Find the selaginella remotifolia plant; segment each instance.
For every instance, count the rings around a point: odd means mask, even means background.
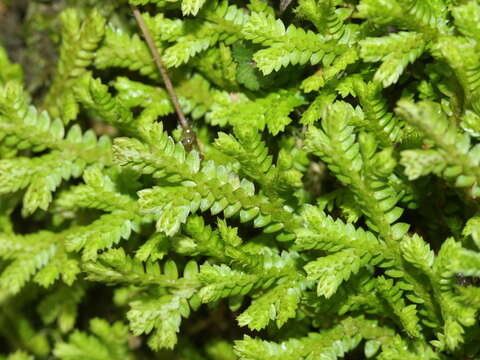
[[[364,0],[224,1],[218,0],[32,1],[28,3],[24,46],[13,53],[0,47],[0,341],[1,359],[121,360],[128,359],[228,360],[332,360],[336,359],[421,360],[476,359],[480,356],[480,287],[480,0]],[[30,72],[28,60],[42,55],[32,43],[42,37],[58,47],[43,71]],[[179,128],[172,90],[196,138],[194,146],[185,142],[185,129]],[[145,39],[147,32],[163,63],[173,88],[160,73]],[[138,12],[148,32],[139,29],[130,6]],[[48,83],[37,84],[36,73],[52,74]],[[14,1],[5,1],[0,12],[15,11]]]

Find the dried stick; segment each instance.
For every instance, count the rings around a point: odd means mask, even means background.
[[[148,28],[146,25],[140,12],[136,6],[132,5],[131,6],[133,13],[138,25],[141,30],[157,66],[159,70],[167,91],[176,111],[180,124],[183,130],[183,138],[182,142],[187,150],[190,151],[195,144],[198,149],[199,147],[198,141],[195,134],[185,116],[181,108],[172,84],[156,46]]]
[[[280,14],[284,14],[283,13],[288,7],[293,0],[281,0],[280,3],[279,7],[280,11]]]

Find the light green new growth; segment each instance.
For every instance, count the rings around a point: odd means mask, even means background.
[[[56,77],[44,101],[43,108],[47,109],[52,117],[61,117],[65,124],[76,118],[79,110],[71,88],[79,77],[85,72],[87,67],[91,64],[94,57],[94,53],[103,37],[105,26],[105,20],[95,9],[82,23],[77,12],[73,11],[62,12],[63,36],[62,43]]]
[[[168,358],[174,360],[324,360],[331,359],[426,360],[475,359],[479,357],[480,265],[480,3],[475,0],[301,0],[280,5],[275,2],[211,0],[132,0],[125,2],[64,0],[67,8],[57,15],[61,24],[46,25],[59,41],[55,76],[39,90],[28,92],[33,75],[11,60],[9,51],[0,48],[0,324],[0,360],[54,359],[81,360]],[[138,6],[168,71],[177,99],[200,144],[191,152],[177,120],[175,108],[150,51],[132,18],[130,5]]]

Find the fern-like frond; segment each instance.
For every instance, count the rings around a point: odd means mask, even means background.
[[[400,323],[410,337],[417,338],[421,336],[420,334],[419,319],[417,315],[416,305],[412,304],[407,306],[403,300],[401,287],[396,284],[394,284],[392,279],[386,279],[380,276],[376,281],[377,288],[381,297],[387,302],[389,307],[390,307]]]
[[[301,172],[292,169],[286,152],[280,152],[278,161],[279,166],[272,165],[272,157],[268,154],[268,150],[263,141],[260,134],[253,129],[248,127],[239,125],[235,131],[236,138],[221,132],[215,142],[215,146],[224,153],[236,159],[241,165],[241,170],[242,174],[259,184],[264,192],[273,196],[276,194],[289,192],[293,191],[301,185]]]
[[[78,261],[65,252],[63,244],[65,234],[55,234],[44,231],[27,235],[14,235],[2,234],[0,238],[0,257],[8,261],[9,263],[0,276],[0,298],[3,300],[7,297],[18,293],[32,278],[37,283],[45,287],[49,286],[61,276],[63,281],[71,285],[80,271]]]
[[[85,359],[111,360],[132,359],[132,355],[128,345],[128,327],[119,321],[111,325],[106,320],[95,318],[89,321],[90,330],[94,335],[89,335],[84,332],[77,330],[71,334],[66,342],[59,342],[54,349],[54,355],[60,359],[65,360],[78,360]],[[92,354],[95,354],[93,358]]]
[[[445,114],[438,103],[426,101],[415,103],[409,100],[402,100],[398,102],[396,111],[410,124],[422,131],[423,135],[434,143],[435,148],[428,150],[408,150],[402,153],[402,163],[406,168],[407,175],[412,179],[431,172],[436,173],[454,182],[455,186],[462,187],[471,187],[472,194],[476,196],[478,192],[477,186],[471,186],[477,184],[480,178],[478,167],[480,147],[471,145],[470,138],[467,134],[459,135],[455,124]]]
[[[310,333],[307,337],[299,338],[292,338],[280,343],[271,342],[246,336],[241,340],[237,340],[235,344],[235,352],[240,359],[245,360],[261,360],[259,359],[272,360],[280,359],[287,360],[292,360],[300,358],[311,359],[319,358],[338,359],[357,347],[362,339],[361,335],[355,331],[355,327],[348,327],[348,319],[346,319],[344,324],[340,324],[331,329],[322,331],[318,333]]]
[[[397,82],[400,76],[404,71],[408,64],[412,63],[421,56],[425,49],[426,44],[421,34],[410,32],[398,32],[385,37],[379,38],[366,38],[360,42],[360,55],[363,60],[370,62],[382,61],[382,63],[375,73],[374,80],[382,83],[385,88]]]
[[[93,111],[101,120],[112,124],[128,134],[135,135],[138,133],[135,126],[133,116],[129,110],[123,104],[120,100],[110,94],[106,85],[102,84],[101,79],[94,79],[91,73],[85,73],[78,81],[74,89],[76,99],[79,102],[89,110]]]
[[[122,29],[116,29],[112,27],[108,27],[105,31],[105,38],[100,47],[97,51],[94,60],[95,67],[99,69],[104,69],[112,67],[128,69],[132,71],[137,71],[141,74],[157,79],[159,78],[158,70],[152,60],[151,55],[147,46],[140,38],[137,34],[131,36]]]
[[[102,216],[90,224],[76,229],[66,236],[66,241],[65,245],[68,251],[78,251],[82,250],[82,259],[85,261],[96,259],[100,250],[107,249],[118,243],[123,239],[128,239],[131,233],[138,225],[132,219],[130,213],[117,211]]]
[[[317,249],[333,253],[345,249],[356,249],[360,251],[371,251],[372,255],[376,253],[380,247],[380,242],[373,233],[365,231],[361,228],[356,228],[351,224],[345,224],[339,219],[335,220],[321,211],[318,207],[310,206],[306,206],[302,213],[302,217],[305,222],[305,227],[296,230],[296,239],[295,243],[298,247],[298,249],[303,251]]]
[[[129,303],[130,309],[127,314],[131,329],[135,335],[147,334],[152,333],[149,338],[149,344],[153,349],[172,348],[177,342],[177,333],[180,327],[182,317],[188,317],[190,313],[190,306],[188,300],[192,298],[200,285],[197,279],[198,267],[194,261],[188,263],[185,267],[183,273],[183,278],[179,278],[178,268],[173,261],[166,261],[162,272],[157,262],[150,261],[145,264],[135,259],[129,258],[122,249],[115,249],[102,254],[99,262],[90,262],[86,264],[85,268],[90,279],[96,281],[102,281],[107,279],[111,283],[124,283],[133,282],[151,291],[157,291],[158,296],[153,298],[146,293],[135,296]]]
[[[398,196],[385,179],[394,170],[395,162],[391,154],[391,148],[376,153],[376,147],[375,140],[369,135],[363,134],[357,143],[353,126],[349,124],[349,119],[354,110],[351,106],[343,102],[337,102],[330,108],[322,122],[323,130],[311,126],[307,134],[306,143],[307,149],[320,156],[335,174],[339,180],[351,187],[356,199],[365,215],[369,218],[366,222],[373,230],[377,231],[386,239],[393,239],[395,235],[393,235],[390,224],[396,221],[402,214],[402,209],[395,206]],[[369,163],[377,167],[368,171]]]
[[[399,118],[389,111],[388,106],[381,92],[381,86],[375,82],[366,83],[360,79],[353,79],[353,88],[356,95],[357,95],[365,117],[365,128],[375,134],[379,140],[382,146],[391,146],[397,142],[402,140],[403,125]]]
[[[466,106],[474,110],[480,116],[480,103],[479,99],[480,89],[480,68],[478,64],[480,63],[480,57],[476,47],[476,40],[458,36],[444,36],[439,39],[433,47],[434,55],[441,58],[447,62],[454,71],[457,78],[461,84],[465,93],[465,98]]]
[[[56,75],[52,85],[44,101],[43,108],[47,109],[53,117],[60,117],[66,124],[77,117],[79,110],[72,91],[72,87],[80,76],[85,72],[87,67],[92,64],[95,52],[104,35],[106,20],[94,9],[84,21],[80,24],[80,16],[75,10],[71,9],[62,13],[63,33],[62,46],[60,50],[60,57]]]
[[[448,32],[447,9],[443,0],[408,0],[404,1],[396,0],[391,1],[379,0],[362,0],[358,6],[360,18],[367,18],[371,21],[381,25],[393,24],[406,29],[422,32],[429,36],[435,36],[435,35]]]
[[[480,19],[480,4],[474,1],[470,1],[458,6],[457,6],[452,9],[452,14],[454,18],[456,26],[462,34],[466,36],[476,40],[478,44],[480,40],[480,29],[479,25]]]
[[[8,57],[8,55],[4,48],[0,45],[0,67],[2,70],[0,73],[0,86],[2,86],[8,82],[13,81],[22,82],[23,78],[23,72],[21,66],[18,64],[11,63]]]
[[[190,28],[189,32],[183,36],[179,37],[174,44],[166,49],[163,55],[164,62],[167,67],[177,67],[187,62],[193,57],[199,53],[215,45],[219,41],[223,41],[228,45],[239,39],[242,26],[248,16],[243,10],[234,5],[229,5],[227,1],[222,1],[218,4],[212,4],[206,7],[202,10],[201,15],[207,21],[201,20],[195,20],[187,21],[186,26]]]
[[[79,305],[86,295],[87,283],[80,281],[76,281],[70,286],[62,284],[55,289],[41,300],[37,306],[37,310],[45,324],[50,324],[56,321],[61,332],[66,333],[70,332],[74,326],[78,315]]]
[[[257,51],[253,58],[259,68],[265,75],[291,64],[295,65],[298,64],[303,65],[308,62],[313,65],[318,64],[322,59],[325,66],[329,65],[334,56],[341,53],[347,49],[340,45],[334,45],[320,34],[316,34],[309,30],[308,31],[291,25],[287,28],[280,19],[276,19],[272,16],[267,15],[263,13],[252,13],[247,22],[242,29],[242,33],[245,38],[255,43],[261,44],[268,48]]]
[[[252,330],[260,330],[266,327],[271,320],[274,320],[279,328],[283,326],[290,318],[295,318],[297,309],[300,303],[302,286],[298,281],[290,281],[286,280],[252,301],[251,305],[241,314],[238,316],[237,320],[240,326],[247,326]]]
[[[114,145],[114,151],[117,164],[129,167],[146,174],[151,174],[156,178],[162,178],[171,183],[182,182],[183,186],[155,187],[143,190],[139,193],[141,211],[150,214],[155,214],[158,220],[157,227],[159,231],[163,231],[170,235],[175,234],[191,212],[210,210],[212,214],[217,214],[223,211],[227,218],[240,212],[241,222],[255,219],[254,226],[265,228],[265,232],[276,232],[283,228],[291,230],[296,222],[289,211],[284,209],[279,201],[272,202],[262,195],[255,195],[255,189],[252,183],[244,179],[240,180],[237,176],[222,166],[218,166],[212,161],[208,161],[201,164],[198,152],[192,151],[187,155],[183,147],[164,134],[161,125],[153,125],[146,137],[149,146],[137,140],[124,138],[118,138]]]
[[[111,144],[107,137],[97,138],[91,129],[82,135],[79,125],[74,125],[66,132],[62,123],[59,119],[52,121],[46,112],[39,114],[33,106],[28,106],[27,98],[18,83],[8,83],[0,94],[0,133],[5,146],[18,150],[29,148],[37,152],[51,150],[50,152],[39,157],[29,158],[20,157],[0,160],[0,193],[8,193],[27,188],[24,200],[24,213],[32,213],[38,208],[46,210],[52,199],[52,194],[63,180],[81,176],[84,169],[90,164],[98,162],[105,166],[111,165]]]
[[[262,131],[267,127],[271,134],[275,135],[284,130],[286,126],[293,121],[288,115],[297,107],[305,103],[305,99],[298,91],[281,89],[279,91],[270,93],[263,97],[259,98],[254,101],[249,101],[241,96],[236,102],[228,101],[222,103],[218,103],[212,106],[212,110],[206,117],[212,124],[224,126],[228,124],[241,127],[252,127]],[[241,107],[242,111],[238,111]]]
[[[206,0],[182,0],[182,3],[181,7],[183,15],[188,15],[190,14],[195,16],[204,4]]]
[[[297,15],[302,18],[306,18],[314,24],[318,32],[326,36],[336,39],[341,43],[351,43],[356,36],[357,26],[353,24],[344,24],[345,20],[350,16],[353,10],[336,6],[341,5],[341,1],[335,0],[323,0],[319,1],[309,0],[301,0],[295,11]]]

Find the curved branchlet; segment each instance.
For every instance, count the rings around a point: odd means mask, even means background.
[[[74,9],[68,9],[61,16],[63,27],[63,36],[59,62],[57,68],[57,72],[42,107],[47,110],[54,117],[60,117],[66,124],[77,117],[79,109],[72,90],[72,87],[80,76],[85,73],[87,68],[92,64],[95,52],[104,35],[106,20],[94,9],[85,20],[81,21],[80,16]]]
[[[401,100],[397,106],[397,112],[409,123],[420,130],[424,137],[433,143],[433,147],[426,149],[411,149],[402,152],[402,162],[410,179],[414,179],[432,173],[440,175],[453,183],[456,187],[468,188],[472,196],[476,197],[480,194],[478,188],[480,177],[478,166],[480,159],[478,145],[472,145],[470,136],[466,133],[460,134],[453,120],[448,118],[438,103],[427,101],[415,103],[408,100]]]
[[[158,216],[157,229],[169,235],[174,235],[190,213],[209,210],[214,216],[222,211],[227,218],[238,213],[242,222],[254,220],[254,227],[264,228],[265,232],[277,232],[283,229],[290,233],[294,228],[297,221],[290,209],[283,207],[282,200],[272,201],[262,194],[255,194],[255,187],[250,181],[240,178],[223,166],[218,166],[212,161],[200,162],[199,154],[195,151],[187,153],[181,144],[175,144],[171,138],[163,132],[162,124],[156,124],[145,130],[144,137],[146,144],[134,139],[122,138],[116,139],[113,149],[116,163],[121,166],[125,166],[145,174],[151,174],[154,178],[166,181],[169,186],[157,186],[139,191],[141,209],[147,214]],[[291,239],[291,235],[284,234],[285,239]]]

